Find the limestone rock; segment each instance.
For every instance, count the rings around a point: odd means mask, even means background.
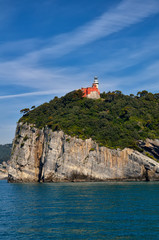
[[[87,98],[94,99],[99,99],[100,98],[100,94],[98,92],[94,91],[95,92],[91,92],[91,93],[87,95]]]
[[[8,170],[9,164],[8,166],[9,162],[10,161],[7,162],[3,161],[1,165],[0,163],[0,180],[7,179],[8,177]]]
[[[126,148],[123,150],[113,150],[105,147],[101,147],[91,139],[84,140],[68,136],[62,131],[54,132],[46,126],[42,131],[30,125],[19,123],[16,130],[16,135],[13,144],[12,155],[9,169],[8,180],[10,182],[36,182],[41,181],[48,182],[55,181],[53,182],[62,181],[98,181],[121,180],[159,180],[159,163],[140,153],[131,149]]]
[[[158,160],[159,160],[159,140],[157,139],[154,140],[150,139],[146,139],[146,141],[139,141],[139,145],[144,151],[148,153],[152,156]]]

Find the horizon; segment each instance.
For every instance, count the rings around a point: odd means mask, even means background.
[[[98,0],[82,0],[78,2],[71,0],[67,2],[63,0],[39,0],[31,1],[7,0],[0,0],[1,4],[0,31],[1,35],[0,50],[0,104],[1,108],[0,127],[1,131],[0,138],[0,144],[9,144],[13,140],[17,122],[21,116],[19,110],[35,105],[36,107],[45,102],[48,102],[56,96],[60,97],[73,90],[91,86],[94,76],[98,75],[100,92],[104,92],[119,90],[128,95],[133,94],[143,90],[154,93],[159,93],[159,50],[158,42],[159,40],[158,25],[159,21],[159,0],[153,0],[114,0],[113,3],[109,0],[101,0],[100,5]]]

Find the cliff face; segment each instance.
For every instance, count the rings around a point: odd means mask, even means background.
[[[99,147],[99,145],[90,139],[84,140],[79,139],[65,135],[62,131],[57,132],[53,132],[48,128],[40,130],[35,128],[30,125],[19,123],[16,130],[16,135],[13,144],[12,154],[8,177],[8,181],[13,182],[33,182],[42,181],[47,182],[56,181],[88,181],[127,180],[159,180],[159,163],[144,155],[136,151],[127,148],[123,150],[112,150],[105,147]]]
[[[0,180],[7,179],[8,177],[8,170],[9,164],[8,166],[9,162],[10,161],[7,162],[3,161],[0,165]]]

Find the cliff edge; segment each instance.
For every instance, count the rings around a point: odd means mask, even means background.
[[[90,138],[90,139],[83,140],[76,137],[71,137],[67,135],[62,131],[53,131],[49,128],[45,127],[41,130],[30,124],[19,122],[17,126],[15,138],[13,142],[12,153],[8,176],[8,182],[48,182],[71,181],[98,181],[121,180],[137,180],[141,181],[148,180],[159,180],[159,163],[146,156],[139,152],[129,148],[126,148],[122,150],[113,150],[106,147],[102,147]]]

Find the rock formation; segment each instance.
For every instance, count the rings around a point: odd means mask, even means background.
[[[98,92],[94,92],[96,91],[92,92],[88,95],[87,94],[87,98],[94,99],[99,99],[100,98],[100,94],[99,96]]]
[[[159,160],[159,141],[157,138],[156,140],[146,139],[146,141],[139,141],[139,146],[145,151],[155,158]]]
[[[91,139],[82,140],[75,137],[66,136],[63,131],[58,131],[54,132],[47,127],[41,130],[27,124],[19,123],[16,130],[16,135],[13,144],[12,155],[9,169],[8,182],[35,182],[42,181],[46,182],[71,181],[97,181],[120,180],[159,180],[159,163],[140,153],[131,149],[126,148],[123,150],[114,150],[104,147],[99,146],[98,144]]]
[[[0,180],[7,179],[8,178],[8,174],[9,162],[7,162],[3,161],[1,165],[0,163]]]

